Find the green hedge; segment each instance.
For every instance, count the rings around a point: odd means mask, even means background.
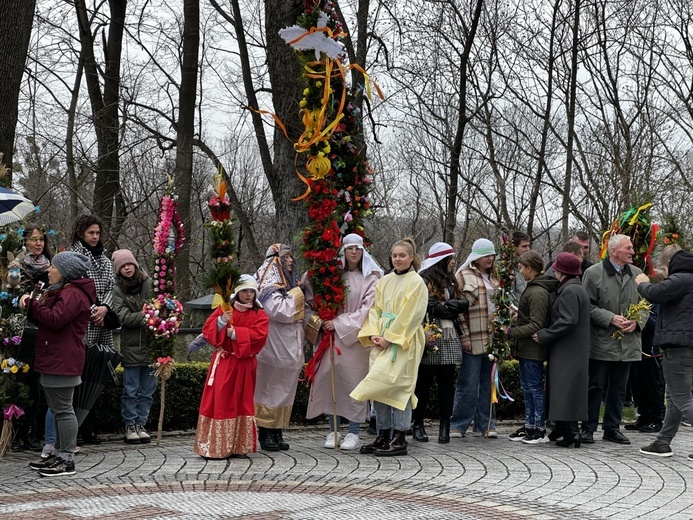
[[[168,431],[175,430],[187,430],[196,428],[200,400],[209,364],[205,362],[178,363],[166,385],[166,403],[163,428]],[[115,370],[121,384],[117,385],[111,382],[107,386],[91,412],[100,431],[106,433],[122,432],[123,427],[120,412],[121,407],[120,400],[122,389],[122,367]],[[501,364],[500,378],[508,393],[516,400],[512,402],[502,399],[497,408],[498,419],[514,419],[523,416],[524,406],[519,381],[518,365],[516,361],[509,361]],[[300,381],[298,387],[291,422],[303,424],[320,422],[319,418],[307,422],[305,418],[310,389]],[[158,422],[160,403],[158,388],[154,398],[154,403],[151,411],[149,427],[154,430]],[[437,418],[437,402],[435,389],[433,387],[427,411],[427,416]]]

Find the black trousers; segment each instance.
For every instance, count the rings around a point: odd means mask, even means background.
[[[641,361],[632,364],[630,375],[630,379],[634,401],[638,409],[639,416],[638,422],[642,424],[662,424],[665,410],[665,383],[661,364],[656,358],[650,357],[644,357]]]
[[[440,417],[442,419],[450,419],[452,414],[455,391],[455,365],[425,365],[421,364],[419,368],[417,381],[415,390],[415,394],[418,399],[418,403],[416,408],[413,412],[414,424],[422,424],[428,403],[431,388],[435,379],[437,383],[437,395]]]

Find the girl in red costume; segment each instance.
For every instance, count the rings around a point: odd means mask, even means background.
[[[257,363],[256,356],[264,346],[267,339],[269,320],[257,298],[257,283],[252,276],[242,275],[237,282],[231,300],[232,311],[223,311],[222,306],[218,307],[207,320],[203,328],[204,337],[215,348],[202,396],[193,452],[206,458],[221,459],[257,452],[257,432],[254,407],[254,397]]]

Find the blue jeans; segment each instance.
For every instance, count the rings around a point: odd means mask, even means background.
[[[693,349],[689,347],[665,349],[662,359],[662,366],[666,383],[667,406],[662,429],[657,436],[657,440],[666,444],[670,444],[677,432],[683,416],[689,418],[693,417],[693,398],[691,394],[691,386],[693,382]]]
[[[149,414],[153,401],[153,395],[157,385],[157,379],[151,374],[152,368],[148,366],[129,366],[124,368],[123,373],[123,393],[121,399],[121,415],[126,425],[131,425],[135,424],[144,425],[148,422]]]
[[[400,410],[383,403],[375,401],[374,406],[376,414],[376,422],[378,431],[385,430],[394,429],[394,431],[405,431],[409,429],[412,421],[412,405],[410,398],[404,410]]]
[[[44,433],[45,440],[45,444],[54,445],[56,437],[55,425],[55,421],[54,416],[52,410],[48,407],[45,419],[45,435]]]
[[[359,435],[359,431],[360,423],[351,421],[349,421],[348,428],[348,433]],[[330,432],[334,432],[334,415],[328,415]],[[337,430],[339,431],[339,426],[342,418],[338,416],[339,417],[338,426]]]
[[[451,429],[458,430],[462,433],[466,432],[471,422],[474,421],[474,432],[486,432],[489,422],[489,411],[491,407],[491,372],[493,364],[486,354],[478,355],[473,355],[463,352],[463,359],[459,369],[456,386],[453,413],[451,419]],[[490,429],[494,431],[496,424],[494,407],[490,423]]]
[[[519,358],[519,362],[520,382],[524,396],[525,406],[525,428],[530,429],[534,429],[545,430],[544,405],[545,401],[544,378],[544,365],[542,361]]]

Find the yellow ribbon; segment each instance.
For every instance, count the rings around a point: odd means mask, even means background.
[[[640,212],[645,210],[651,207],[652,206],[652,202],[650,202],[639,207],[636,211],[632,218],[630,219],[629,224],[630,226],[634,225],[637,221]]]

